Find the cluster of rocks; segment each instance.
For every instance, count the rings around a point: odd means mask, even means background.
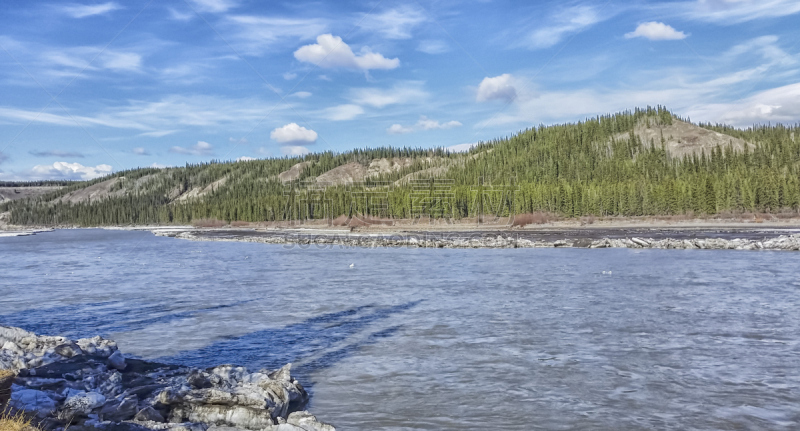
[[[649,248],[672,249],[719,249],[742,250],[786,250],[796,251],[800,250],[800,235],[781,236],[761,241],[736,238],[732,239],[713,238],[697,239],[666,239],[638,238],[610,239],[606,238],[598,241],[593,241],[590,247],[595,248],[611,247],[626,248]]]
[[[73,341],[63,337],[39,336],[19,328],[0,326],[0,370],[12,370],[15,375],[7,404],[14,410],[35,414],[42,428],[50,430],[64,430],[138,431],[159,430],[184,431],[226,431],[249,430],[274,431],[335,431],[332,426],[318,422],[315,417],[303,410],[308,400],[308,395],[299,382],[290,376],[290,364],[278,370],[251,372],[242,367],[223,365],[208,369],[162,364],[129,358],[120,353],[115,342],[98,337]]]
[[[302,247],[403,247],[426,248],[540,248],[563,247],[596,248],[649,248],[672,249],[720,249],[743,250],[800,250],[800,234],[785,235],[763,240],[710,238],[676,239],[671,238],[659,239],[633,237],[629,238],[575,239],[563,239],[551,241],[529,239],[515,235],[479,236],[450,235],[446,234],[376,236],[341,234],[250,235],[244,234],[225,236],[211,236],[198,232],[186,231],[176,233],[154,232],[158,235],[198,241],[237,241],[295,245]]]

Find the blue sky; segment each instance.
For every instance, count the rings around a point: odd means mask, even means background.
[[[723,122],[744,128],[754,123],[800,123],[800,0],[688,0],[663,2],[577,1],[305,1],[188,0],[85,2],[4,1],[0,6],[0,180],[87,179],[124,169],[246,158],[260,158],[327,150],[344,151],[357,147],[394,146],[468,148],[469,144],[507,135],[531,126],[581,120],[594,115],[659,104],[695,121]]]

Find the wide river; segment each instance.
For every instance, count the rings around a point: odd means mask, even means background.
[[[308,410],[342,430],[417,429],[796,429],[800,424],[800,252],[597,249],[510,249],[306,248],[252,243],[196,242],[154,236],[147,231],[63,230],[26,237],[0,238],[0,323],[51,335],[60,334],[75,338],[99,335],[117,340],[122,351],[142,358],[204,366],[229,363],[272,369],[292,361],[294,373],[313,395]]]

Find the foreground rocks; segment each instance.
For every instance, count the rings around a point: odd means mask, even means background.
[[[647,248],[670,249],[718,249],[741,250],[777,250],[796,251],[800,250],[800,234],[782,235],[764,240],[709,238],[679,239],[670,238],[660,239],[633,237],[629,238],[573,239],[561,239],[552,241],[527,239],[513,233],[506,233],[493,236],[479,235],[445,234],[399,235],[371,236],[354,234],[283,234],[261,235],[241,233],[234,235],[209,235],[202,231],[186,231],[182,232],[153,232],[159,236],[168,236],[182,239],[200,241],[238,241],[293,245],[304,247],[403,247],[426,248],[541,248],[564,247],[595,248]]]
[[[0,370],[10,370],[17,374],[11,386],[9,405],[12,409],[34,414],[45,429],[58,430],[68,426],[69,430],[139,431],[156,430],[197,431],[226,431],[249,430],[276,431],[334,431],[333,427],[319,422],[303,409],[309,397],[299,382],[290,376],[290,364],[278,370],[251,372],[242,367],[223,365],[207,369],[201,369],[156,363],[127,358],[118,350],[115,342],[98,337],[73,341],[62,337],[38,336],[19,328],[0,326]]]

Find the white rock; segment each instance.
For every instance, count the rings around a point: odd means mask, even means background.
[[[123,371],[127,365],[124,356],[118,351],[116,351],[108,357],[108,364],[112,367],[118,370]]]
[[[100,407],[105,404],[106,399],[102,394],[95,392],[85,392],[83,393],[74,395],[66,400],[64,404],[64,409],[74,412],[79,412],[85,414],[87,414],[96,408]]]
[[[15,386],[12,390],[10,404],[14,409],[25,410],[31,412],[36,412],[38,416],[43,417],[50,414],[55,410],[57,405],[56,401],[49,397],[45,392],[31,389],[23,389]]]

